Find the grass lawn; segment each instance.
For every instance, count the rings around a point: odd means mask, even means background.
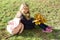
[[[60,26],[59,28],[60,24],[60,0],[0,0],[0,40],[60,40]],[[51,33],[44,33],[41,31],[42,30],[38,28],[38,30],[36,26],[36,29],[30,30],[25,30],[22,34],[13,36],[7,39],[5,39],[5,36],[9,36],[9,34],[5,31],[7,30],[1,30],[1,29],[6,27],[8,21],[12,19],[13,19],[16,14],[16,13],[18,10],[21,3],[26,2],[28,4],[29,4],[31,16],[33,17],[34,13],[40,12],[43,16],[44,14],[44,16],[48,21],[47,20],[46,24],[52,26],[53,28],[53,32]]]

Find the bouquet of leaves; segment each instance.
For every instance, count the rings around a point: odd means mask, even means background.
[[[46,20],[40,13],[36,13],[34,16],[34,19],[33,23],[34,21],[36,25],[38,25],[42,23],[45,23],[46,21]]]

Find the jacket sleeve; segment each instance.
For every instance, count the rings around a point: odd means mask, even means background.
[[[19,10],[15,16],[15,18],[17,18],[20,22],[22,18],[22,14]]]

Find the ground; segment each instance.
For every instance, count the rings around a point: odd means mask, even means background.
[[[59,26],[60,26],[60,0],[0,0],[0,40],[60,40],[60,27]],[[33,17],[34,14],[40,12],[47,19],[47,22],[46,23],[47,25],[49,25],[53,27],[53,32],[52,33],[43,33],[42,30],[37,27],[36,27],[36,29],[33,29],[33,30],[26,30],[22,34],[19,35],[16,35],[9,38],[8,39],[5,39],[5,36],[9,36],[9,35],[6,30],[4,30],[3,28],[6,28],[7,22],[15,17],[14,17],[19,9],[19,7],[21,5],[21,3],[26,2],[27,4],[29,4],[30,11],[31,15]],[[2,29],[3,29],[3,30]]]

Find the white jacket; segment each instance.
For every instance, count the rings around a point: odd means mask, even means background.
[[[13,34],[12,32],[15,27],[18,27],[20,20],[20,18],[15,18],[9,22],[13,22],[13,24],[8,24],[7,26],[7,30],[10,34],[14,35]]]

